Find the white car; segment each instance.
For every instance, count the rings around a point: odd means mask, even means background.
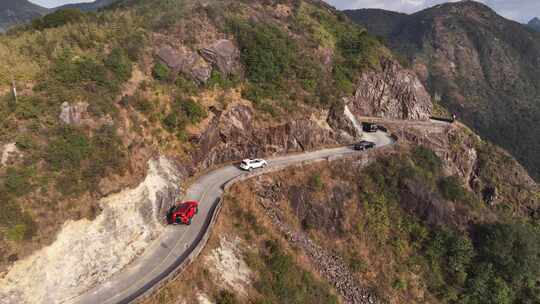
[[[247,171],[251,171],[254,169],[263,168],[267,166],[268,164],[266,160],[262,159],[245,159],[241,162],[240,167],[240,168]]]

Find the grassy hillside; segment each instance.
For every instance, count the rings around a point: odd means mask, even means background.
[[[355,80],[364,70],[377,68],[380,56],[390,55],[366,30],[347,21],[344,16],[326,7],[301,1],[264,2],[213,1],[203,6],[194,1],[119,1],[109,9],[93,14],[71,9],[59,10],[0,37],[0,147],[14,143],[18,151],[0,171],[0,203],[5,211],[0,217],[0,264],[4,266],[51,242],[64,222],[70,219],[92,218],[100,213],[99,198],[137,183],[144,174],[146,160],[158,151],[176,156],[189,168],[195,165],[195,156],[201,151],[192,140],[208,123],[207,119],[232,102],[246,99],[255,110],[257,120],[264,124],[280,123],[331,107],[352,91]],[[200,82],[188,73],[176,73],[155,55],[166,42],[195,52],[221,38],[231,39],[240,51],[240,68],[229,76],[214,69],[208,82]],[[17,99],[10,93],[13,80],[18,91]],[[326,56],[332,60],[329,66],[319,64]]]

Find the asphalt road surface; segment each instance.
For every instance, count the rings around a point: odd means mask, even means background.
[[[131,264],[104,283],[75,298],[69,300],[64,303],[95,304],[95,303],[108,304],[130,303],[160,281],[177,268],[180,263],[185,260],[207,231],[208,223],[223,191],[223,185],[232,179],[246,173],[232,165],[217,169],[202,176],[187,190],[184,200],[196,200],[200,202],[199,213],[194,217],[191,226],[168,226],[162,235],[138,258]],[[279,157],[268,160],[268,167],[281,167],[296,164],[305,161],[320,159],[328,157],[362,152],[355,151],[350,147],[341,147]],[[375,133],[364,133],[364,139],[375,142],[378,148],[383,146],[390,145],[393,141],[388,134],[379,131]]]

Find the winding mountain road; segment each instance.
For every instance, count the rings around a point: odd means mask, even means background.
[[[137,299],[173,272],[187,259],[208,232],[210,222],[224,192],[224,185],[230,181],[247,173],[234,166],[230,165],[215,170],[202,176],[190,186],[185,196],[185,200],[196,200],[200,202],[199,212],[190,226],[168,226],[160,237],[138,258],[122,271],[104,283],[75,298],[64,301],[63,303],[92,304],[98,303],[105,304],[112,304],[129,303]],[[334,156],[341,156],[358,152],[349,147],[341,147],[297,154],[268,159],[268,170],[282,168],[303,162],[326,158]],[[393,139],[386,133],[380,131],[375,133],[364,133],[364,139],[375,142],[378,148],[393,144]]]

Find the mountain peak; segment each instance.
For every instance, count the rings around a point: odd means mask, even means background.
[[[527,25],[531,28],[535,30],[540,31],[540,19],[538,17],[534,17],[536,18],[531,19]]]

